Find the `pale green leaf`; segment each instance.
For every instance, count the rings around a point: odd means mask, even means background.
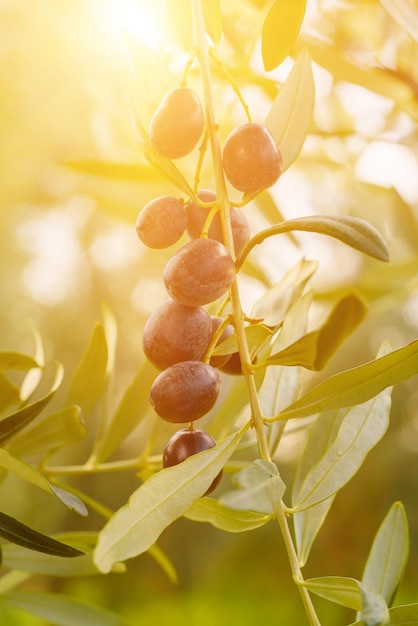
[[[409,551],[409,544],[408,523],[403,505],[399,502],[395,502],[390,509],[377,532],[363,573],[362,580],[369,587],[380,593],[389,605],[393,603],[396,592],[406,567]]]
[[[307,441],[299,460],[293,487],[292,501],[296,501],[296,496],[306,476],[325,454],[335,440],[342,422],[347,413],[347,409],[336,411],[332,411],[319,415],[310,428]],[[295,513],[292,518],[295,532],[296,547],[300,565],[305,566],[314,541],[334,501],[334,496],[331,497],[307,509]]]
[[[305,335],[281,351],[272,354],[262,363],[267,365],[300,366],[313,370],[322,370],[342,343],[363,320],[366,314],[366,307],[362,300],[354,294],[348,294],[335,305],[330,315],[320,328]]]
[[[12,455],[4,449],[0,448],[0,467],[15,474],[21,478],[54,495],[69,508],[73,509],[82,515],[87,515],[87,510],[83,502],[77,497],[65,490],[52,485],[43,474],[33,467],[25,463]]]
[[[24,354],[19,353],[15,351],[0,351],[0,370],[30,370],[28,369],[39,367],[39,365],[34,358]]]
[[[144,361],[130,384],[125,391],[113,416],[98,440],[95,449],[95,458],[97,462],[104,462],[120,444],[139,424],[144,419],[151,409],[149,402],[149,392],[152,384],[155,378],[155,372],[148,362]]]
[[[388,427],[391,402],[391,389],[389,388],[365,403],[353,407],[347,412],[334,441],[320,460],[308,473],[298,489],[294,506],[295,510],[303,510],[328,498],[334,494],[346,484],[358,470],[368,453],[382,437]]]
[[[9,444],[8,449],[14,455],[19,457],[54,451],[63,446],[78,442],[86,436],[87,431],[81,417],[81,409],[77,406],[66,407],[44,418],[38,420],[16,435]]]
[[[186,512],[195,500],[205,493],[241,439],[242,432],[238,431],[213,448],[191,456],[182,463],[162,470],[150,478],[137,490],[132,494],[127,504],[117,511],[101,531],[95,553],[94,559],[97,567],[106,574],[115,562],[134,557],[149,549],[155,542],[166,527]]]
[[[7,416],[3,417],[0,421],[0,444],[3,444],[31,422],[47,406],[62,383],[64,372],[62,365],[59,363],[55,363],[56,369],[55,377],[50,391],[38,400],[18,410]]]
[[[281,419],[287,419],[312,415],[322,411],[347,407],[366,402],[388,387],[399,383],[410,378],[418,373],[418,340],[417,340],[399,349],[356,368],[351,369],[332,376],[322,382],[277,415]]]
[[[335,494],[305,510],[299,511],[292,516],[294,528],[295,539],[299,564],[301,568],[306,564],[314,541],[324,522],[335,499]]]
[[[97,540],[97,532],[68,532],[53,536],[59,541],[69,544],[85,553],[85,554],[74,559],[69,559],[31,551],[19,546],[11,544],[6,544],[2,546],[3,550],[3,563],[6,567],[15,569],[33,574],[40,574],[49,576],[70,577],[88,576],[98,574],[98,570],[94,565],[92,559],[93,549]]]
[[[55,626],[79,626],[83,624],[90,626],[133,626],[133,624],[121,616],[117,614],[101,608],[85,601],[55,593],[45,593],[29,591],[11,591],[3,594],[3,600],[10,605],[30,613],[48,621]]]
[[[226,506],[219,501],[212,498],[205,497],[196,500],[188,510],[184,513],[184,517],[199,522],[206,522],[223,531],[234,533],[245,532],[262,526],[272,519],[271,514],[263,514],[252,511],[233,509]]]
[[[245,327],[245,333],[251,353],[253,347],[257,348],[270,338],[273,333],[271,329],[260,323],[256,324],[250,324]],[[218,344],[213,351],[213,355],[228,355],[238,351],[238,346],[236,334],[234,333]]]
[[[317,595],[330,601],[361,612],[361,616],[364,626],[385,626],[389,625],[389,612],[383,598],[378,594],[372,590],[367,588],[363,583],[352,578],[340,577],[322,577],[320,578],[308,579],[303,584],[309,591]]]
[[[412,3],[408,0],[378,0],[387,13],[411,36],[414,41],[418,43],[418,7],[414,7]]]
[[[303,259],[290,269],[282,279],[265,292],[265,293],[255,304],[251,312],[251,316],[257,319],[262,318],[267,326],[276,326],[281,323],[292,304],[300,297],[307,283],[318,267],[317,261],[308,261]]]
[[[12,517],[0,511],[0,536],[8,541],[28,549],[50,555],[66,558],[72,558],[82,556],[83,552],[58,540],[43,534],[35,530]]]
[[[242,251],[236,262],[237,268],[240,268],[245,259],[255,246],[263,243],[267,238],[291,231],[300,231],[316,233],[332,237],[378,260],[389,261],[389,253],[385,241],[375,228],[362,219],[349,216],[339,216],[317,215],[300,218],[297,218],[280,223],[261,231],[251,238]]]
[[[25,376],[21,386],[20,393],[21,400],[26,403],[31,396],[32,396],[38,387],[42,379],[43,369],[45,366],[45,350],[42,336],[34,324],[31,324],[32,331],[35,343],[35,353],[34,357],[38,365],[38,367],[30,369]]]
[[[263,25],[262,34],[262,54],[265,71],[270,71],[276,67],[288,56],[297,37],[305,14],[306,4],[306,0],[293,0],[290,2],[287,0],[275,0],[267,15]]]
[[[284,172],[295,161],[301,150],[310,129],[315,101],[315,87],[310,56],[305,49],[299,54],[291,71],[275,99],[265,120],[266,125],[280,150]]]
[[[234,475],[233,482],[237,485],[238,489],[222,494],[219,500],[224,505],[230,508],[245,511],[252,511],[264,514],[274,514],[275,510],[275,506],[279,504],[285,491],[286,487],[280,476],[277,466],[274,463],[265,461],[261,459],[257,459],[250,465]]]
[[[67,396],[67,404],[76,404],[81,407],[84,417],[87,417],[101,394],[105,385],[108,359],[108,351],[104,328],[100,322],[97,322],[95,326],[88,345],[84,354],[73,376]]]

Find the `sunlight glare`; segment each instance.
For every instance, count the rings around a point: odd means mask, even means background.
[[[107,0],[105,5],[100,4],[100,10],[102,17],[104,17],[109,26],[128,31],[140,39],[151,48],[158,49],[161,45],[163,41],[163,34],[158,23],[158,16],[156,12],[156,3],[151,0]]]

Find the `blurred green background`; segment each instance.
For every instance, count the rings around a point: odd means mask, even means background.
[[[170,251],[148,252],[137,241],[134,225],[139,209],[156,195],[175,193],[174,187],[150,171],[136,178],[101,166],[95,175],[80,171],[84,162],[146,166],[131,120],[129,101],[146,122],[164,87],[161,74],[151,78],[138,48],[132,58],[125,38],[138,38],[154,49],[178,79],[187,60],[181,28],[181,11],[177,22],[165,11],[163,2],[100,0],[1,0],[0,5],[0,313],[0,348],[34,353],[30,322],[38,328],[45,342],[48,360],[58,359],[71,376],[105,302],[118,322],[117,389],[119,395],[141,362],[141,329],[150,310],[165,297],[160,274]],[[418,134],[417,130],[418,44],[411,33],[376,1],[349,2],[310,0],[297,47],[307,46],[315,62],[316,106],[312,127],[301,156],[275,189],[275,201],[285,218],[308,214],[349,214],[367,219],[387,238],[392,262],[383,266],[320,236],[303,236],[264,246],[256,258],[272,282],[303,256],[321,262],[315,281],[319,302],[327,303],[341,290],[353,284],[369,303],[370,314],[321,376],[372,359],[383,339],[396,348],[418,336]],[[208,526],[180,519],[162,535],[161,545],[178,570],[179,584],[174,586],[148,554],[128,563],[128,574],[76,579],[31,578],[26,589],[51,590],[89,599],[144,624],[204,624],[303,623],[303,612],[291,578],[282,541],[274,523],[245,535],[227,535]],[[359,577],[374,534],[393,501],[401,500],[407,509],[411,535],[411,557],[397,603],[417,601],[418,559],[418,398],[416,378],[395,388],[392,423],[387,434],[349,485],[338,496],[313,550],[305,576],[340,575]],[[242,90],[255,119],[262,120],[291,66],[290,61],[266,76],[262,68],[259,44],[261,25],[271,1],[230,0],[222,2],[224,35],[218,53]],[[66,512],[45,494],[8,477],[0,487],[1,509],[47,534],[78,527],[96,530],[104,523],[93,512],[86,521]],[[112,509],[121,506],[139,482],[134,475],[105,474],[87,478],[79,484]],[[227,126],[244,120],[232,88],[221,74],[214,73],[214,89],[219,114]],[[342,624],[354,619],[351,613],[315,600],[325,624]],[[37,618],[6,608],[1,623],[19,626],[43,624]],[[244,301],[251,302],[264,285],[250,277],[243,281]],[[246,210],[254,231],[266,223],[256,204]],[[281,471],[291,473],[296,458],[291,445]],[[213,183],[209,165],[202,171],[202,186]],[[182,170],[189,176],[193,174],[193,161],[185,159]],[[70,462],[82,454],[71,448],[65,461]],[[67,377],[54,403],[66,394]]]

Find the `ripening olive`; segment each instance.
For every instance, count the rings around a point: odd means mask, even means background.
[[[247,122],[233,129],[225,141],[223,152],[223,166],[229,182],[237,189],[243,192],[248,193],[259,191],[266,189],[274,184],[280,176],[282,171],[282,160],[280,152],[275,142],[266,126],[253,122]]]
[[[189,154],[196,145],[203,131],[204,125],[204,113],[198,96],[192,89],[185,87],[180,87],[171,90],[165,94],[153,115],[150,122],[149,133],[150,142],[161,155],[171,159],[179,158]]]

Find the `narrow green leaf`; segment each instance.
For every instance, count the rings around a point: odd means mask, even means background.
[[[294,506],[295,510],[303,510],[328,498],[334,494],[351,479],[358,470],[368,453],[381,438],[388,428],[391,403],[391,389],[389,388],[367,402],[352,408],[348,411],[342,423],[335,440],[320,460],[308,473],[303,481],[297,494]]]
[[[0,448],[0,466],[6,470],[14,473],[23,479],[43,489],[48,492],[53,494],[67,506],[82,515],[87,515],[87,510],[83,502],[77,497],[63,489],[54,486],[48,481],[44,475],[33,467],[25,463],[12,455],[4,449]]]
[[[408,522],[403,505],[399,502],[395,502],[390,509],[377,532],[364,570],[362,580],[369,587],[380,593],[389,605],[393,603],[395,595],[406,567],[409,551],[409,543]]]
[[[385,10],[410,36],[414,41],[418,43],[418,8],[413,6],[411,2],[407,0],[379,0],[380,3]]]
[[[336,216],[318,215],[309,217],[297,218],[280,223],[259,232],[247,243],[236,262],[237,269],[239,269],[248,255],[255,246],[260,244],[268,238],[273,236],[291,231],[300,231],[317,233],[335,238],[348,245],[378,260],[389,261],[389,253],[385,242],[380,234],[367,222],[359,218],[348,216]]]
[[[269,11],[264,22],[262,32],[262,54],[265,71],[270,71],[279,65],[288,55],[297,37],[304,17],[306,6],[306,0],[293,0],[291,3],[286,0],[276,0]]]
[[[313,415],[322,411],[347,407],[366,402],[388,387],[399,383],[410,378],[418,373],[418,340],[417,340],[399,349],[356,368],[351,369],[332,376],[321,383],[278,414],[278,418],[283,419]]]
[[[137,490],[131,496],[127,504],[117,511],[101,531],[95,553],[94,559],[99,570],[105,573],[109,571],[113,563],[137,556],[147,550],[153,545],[165,528],[187,511],[195,500],[204,494],[238,444],[242,434],[239,430],[213,448],[191,456],[180,464],[162,470],[150,478]]]
[[[20,457],[42,453],[51,452],[63,446],[78,442],[86,436],[87,431],[81,417],[81,409],[77,405],[64,408],[42,419],[38,420],[12,438],[8,446],[9,451],[14,455]]]
[[[260,323],[256,324],[250,324],[245,327],[245,332],[250,350],[254,347],[255,348],[263,344],[266,340],[270,338],[273,332],[270,328]],[[236,335],[234,332],[232,335],[217,345],[213,352],[214,355],[228,355],[238,351],[238,345]]]
[[[19,353],[15,351],[0,351],[0,370],[30,370],[28,369],[39,367],[39,365],[34,358],[24,354]]]
[[[342,422],[347,414],[347,409],[336,411],[331,411],[319,415],[311,426],[306,444],[299,461],[293,487],[292,502],[295,502],[303,481],[311,470],[322,458],[335,440]],[[334,495],[327,499],[307,509],[295,513],[292,518],[295,532],[296,545],[300,566],[305,566],[314,541],[334,501]]]
[[[29,591],[11,591],[4,594],[3,599],[10,605],[30,613],[48,621],[56,626],[79,626],[83,624],[90,626],[133,626],[133,624],[121,616],[117,614],[101,608],[87,602],[55,593],[44,593]]]
[[[315,101],[315,87],[310,56],[305,49],[298,56],[288,77],[281,87],[279,93],[274,101],[264,122],[280,150],[282,158],[284,172],[294,162],[301,151],[309,131],[313,114]]]
[[[185,517],[194,521],[211,523],[214,527],[227,532],[236,533],[248,531],[262,526],[272,519],[271,514],[263,514],[252,511],[233,509],[226,506],[219,501],[212,498],[205,497],[196,500],[188,510],[184,514]]]
[[[261,318],[267,326],[277,326],[282,322],[291,306],[301,295],[307,283],[318,267],[317,261],[309,261],[303,259],[286,273],[284,277],[269,289],[265,293],[255,304],[251,312],[251,316],[256,319]]]
[[[33,574],[40,574],[48,576],[73,577],[89,576],[98,574],[98,570],[94,565],[92,559],[93,550],[97,540],[97,532],[92,532],[77,531],[62,533],[54,536],[54,538],[61,543],[68,544],[79,550],[81,555],[76,559],[67,558],[36,551],[29,550],[19,545],[11,544],[4,544],[3,548],[4,552],[4,565],[9,568],[15,569]]]
[[[305,510],[298,511],[292,516],[299,564],[302,568],[306,564],[313,544],[324,522],[335,499],[335,494]]]
[[[263,363],[267,365],[300,366],[313,370],[319,370],[323,369],[342,343],[364,319],[367,310],[363,301],[354,294],[349,294],[339,301],[335,306],[330,315],[320,328],[305,335],[284,349],[269,356]]]
[[[88,416],[103,390],[106,378],[108,355],[104,326],[98,321],[95,326],[88,345],[84,354],[73,376],[67,396],[67,404],[76,404],[81,407],[84,417]]]
[[[52,555],[69,558],[80,556],[84,553],[74,548],[36,531],[12,517],[4,513],[0,512],[0,536],[11,542],[29,549]]]
[[[411,605],[406,605],[394,607],[389,610],[390,618],[390,622],[391,626],[418,626],[418,604],[409,604]]]
[[[26,403],[38,388],[43,376],[45,364],[45,350],[42,337],[39,331],[35,325],[31,323],[31,328],[35,344],[35,353],[34,357],[38,365],[38,367],[30,369],[25,376],[21,386],[20,393],[21,400]]]
[[[265,461],[261,459],[257,459],[250,465],[234,475],[233,482],[237,485],[238,489],[224,493],[220,498],[221,504],[233,509],[237,509],[243,511],[252,511],[263,514],[274,514],[275,507],[281,500],[286,488],[284,483],[280,476],[277,466],[273,463]]]
[[[155,377],[155,372],[148,362],[144,361],[130,384],[125,391],[114,414],[106,428],[97,442],[95,450],[95,458],[97,462],[104,462],[120,444],[138,425],[146,416],[150,412],[149,397],[149,391]]]
[[[40,399],[9,415],[4,417],[0,421],[0,444],[3,444],[31,422],[47,406],[62,383],[64,373],[62,365],[56,362],[56,371],[54,380],[50,391]]]
[[[381,596],[375,592],[369,589],[362,583],[352,578],[340,577],[322,577],[320,578],[308,579],[303,584],[309,591],[321,597],[338,604],[355,610],[360,611],[364,626],[385,626],[389,625],[389,612],[385,602]]]

